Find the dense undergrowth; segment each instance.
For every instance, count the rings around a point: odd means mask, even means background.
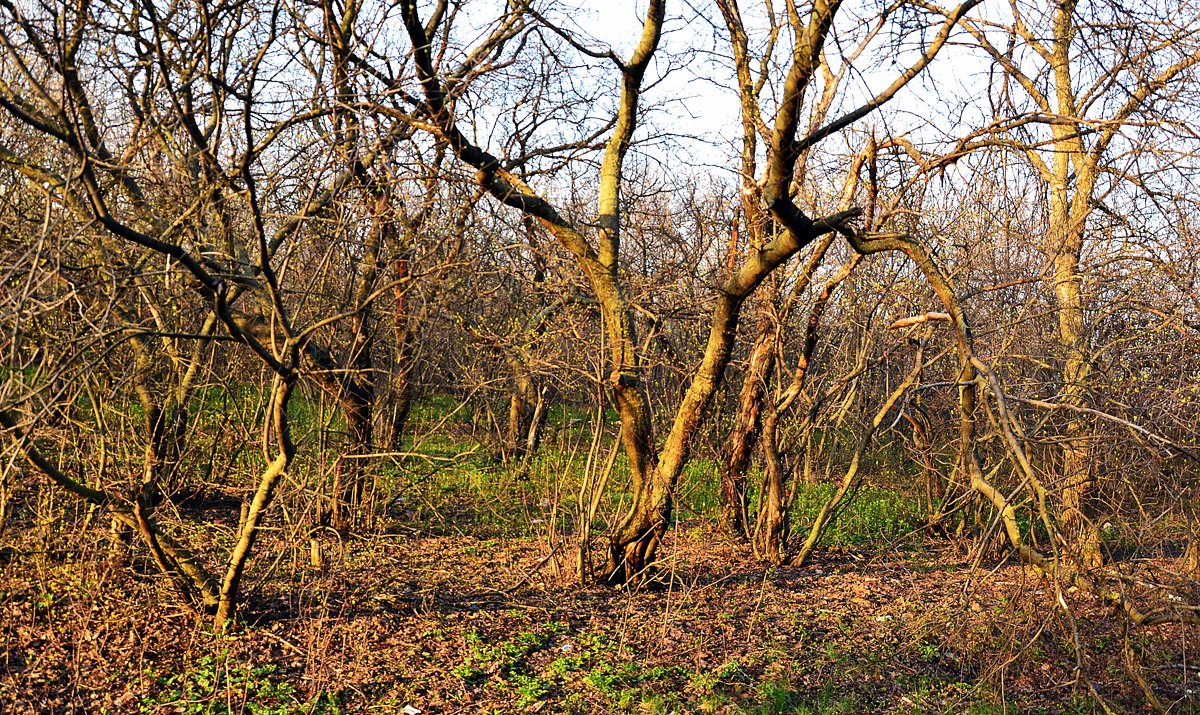
[[[347,539],[322,531],[311,541],[302,520],[321,453],[302,450],[291,484],[272,513],[251,574],[247,608],[238,627],[220,635],[174,604],[169,586],[145,554],[100,559],[93,546],[110,542],[105,520],[32,478],[24,480],[2,538],[0,711],[11,712],[324,714],[366,712],[740,713],[1087,713],[1141,708],[1145,699],[1131,675],[1128,653],[1138,653],[1137,674],[1171,702],[1171,712],[1197,712],[1196,630],[1174,626],[1124,635],[1111,610],[1084,593],[1057,593],[1053,584],[993,549],[982,561],[974,541],[922,529],[929,506],[902,456],[882,453],[854,500],[830,529],[815,559],[801,568],[763,568],[740,542],[718,532],[716,463],[701,455],[689,464],[656,583],[632,592],[580,582],[577,559],[578,491],[591,431],[580,416],[560,408],[552,415],[547,441],[525,470],[500,458],[485,439],[473,437],[473,415],[447,399],[420,406],[414,421],[431,429],[405,445],[404,455],[379,461],[373,478],[371,530]],[[170,526],[196,547],[232,542],[241,494],[200,463],[184,495],[168,506],[182,516]],[[829,483],[798,483],[792,525],[803,530],[834,489]],[[620,458],[592,529],[603,536],[628,497]],[[318,446],[321,430],[338,431],[318,406],[297,401],[300,446]],[[253,470],[256,456],[229,452],[225,471]],[[1074,617],[1056,606],[1057,598],[1069,599]],[[602,536],[595,537],[591,553],[603,554]]]

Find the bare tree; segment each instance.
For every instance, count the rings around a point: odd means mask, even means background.
[[[1064,403],[1080,408],[1089,404],[1095,357],[1089,319],[1087,260],[1098,242],[1097,217],[1112,211],[1107,204],[1128,191],[1158,191],[1147,162],[1170,161],[1165,154],[1157,157],[1144,128],[1157,125],[1172,133],[1184,118],[1172,104],[1200,61],[1195,30],[1175,3],[1149,4],[1135,10],[1109,3],[1081,3],[1070,1],[1044,7],[1012,3],[1011,17],[1004,21],[971,20],[966,25],[994,68],[992,86],[992,122],[958,142],[954,155],[987,147],[1001,147],[1025,157],[1046,192],[1048,204],[1045,241],[1041,248],[1049,265],[1045,275],[1055,297],[1061,378],[1060,397]],[[1087,419],[1078,414],[1065,419],[1061,459],[1062,518],[1083,563],[1094,568],[1101,564],[1099,504],[1093,493],[1096,476]]]
[[[563,214],[553,203],[514,173],[509,164],[475,143],[460,127],[455,106],[465,78],[488,58],[498,57],[506,45],[533,23],[546,24],[517,6],[497,21],[486,39],[468,53],[463,66],[439,68],[435,31],[441,18],[436,10],[429,23],[421,19],[415,2],[404,2],[402,16],[412,48],[412,59],[423,97],[410,110],[412,123],[420,123],[451,148],[460,159],[477,170],[477,181],[497,199],[536,218],[577,260],[599,304],[607,332],[611,369],[609,380],[620,412],[622,438],[633,481],[633,500],[628,513],[612,535],[608,571],[610,581],[636,581],[653,563],[658,545],[668,525],[672,507],[671,496],[704,415],[729,360],[742,305],[764,279],[803,248],[858,212],[848,209],[814,221],[792,199],[798,161],[806,150],[881,106],[932,61],[957,21],[976,3],[970,1],[948,14],[938,33],[911,66],[887,88],[864,104],[801,136],[798,132],[809,88],[821,65],[820,58],[840,5],[818,2],[806,18],[790,8],[785,21],[795,40],[779,85],[780,98],[768,142],[770,147],[761,185],[761,210],[780,226],[766,242],[752,248],[716,292],[703,356],[678,407],[661,448],[655,442],[632,311],[622,285],[620,265],[623,166],[633,141],[647,72],[659,46],[666,10],[665,1],[651,0],[638,43],[628,60],[620,60],[611,52],[593,50],[574,40],[564,29],[549,26],[582,53],[613,63],[620,75],[620,97],[597,177],[597,217],[592,230]]]
[[[146,415],[145,475],[136,495],[126,498],[71,477],[39,450],[31,431],[39,426],[13,411],[5,413],[5,427],[27,458],[59,484],[84,499],[104,507],[141,536],[163,570],[176,578],[188,601],[223,625],[233,616],[241,595],[241,583],[265,514],[296,451],[290,437],[288,405],[316,331],[324,325],[361,314],[361,310],[324,315],[307,326],[298,325],[288,303],[289,260],[302,254],[306,223],[355,177],[353,167],[335,165],[329,186],[298,182],[283,171],[325,171],[319,163],[285,162],[286,147],[307,144],[306,125],[326,111],[299,108],[276,81],[277,72],[287,72],[284,39],[293,28],[277,5],[241,5],[229,10],[241,20],[219,19],[204,5],[122,7],[85,3],[53,16],[5,2],[0,20],[0,39],[5,49],[5,80],[0,83],[0,106],[21,134],[0,144],[0,159],[45,190],[78,224],[96,228],[101,250],[92,258],[129,274],[128,287],[110,296],[116,315],[130,321],[151,320],[149,329],[131,325],[130,340],[135,349],[134,389]],[[270,378],[260,427],[263,463],[221,578],[214,578],[180,545],[173,543],[151,518],[158,484],[177,461],[199,357],[216,337],[241,345]],[[168,284],[178,289],[172,297],[154,294],[150,266],[163,262]],[[248,56],[234,34],[256,36],[260,46]],[[169,201],[171,184],[180,187],[179,200]]]

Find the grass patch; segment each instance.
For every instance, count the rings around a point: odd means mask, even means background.
[[[859,489],[853,500],[841,512],[836,520],[829,526],[823,539],[825,546],[862,546],[893,542],[919,526],[925,517],[925,511],[917,496],[904,494],[897,490],[873,487],[864,487]],[[793,523],[806,526],[813,522],[821,508],[837,491],[833,484],[804,485],[799,487],[792,509]]]

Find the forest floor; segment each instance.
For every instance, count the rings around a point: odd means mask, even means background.
[[[162,578],[148,575],[150,565],[110,566],[66,549],[30,553],[31,535],[9,530],[0,553],[0,710],[4,713],[575,713],[1072,713],[1149,711],[1134,674],[1151,684],[1170,713],[1200,712],[1197,630],[1163,626],[1124,633],[1111,609],[1081,592],[1061,593],[1074,616],[1067,616],[1052,582],[1012,562],[973,567],[965,550],[934,539],[866,553],[829,548],[801,568],[765,568],[705,521],[677,526],[668,536],[658,585],[632,592],[576,583],[573,547],[545,538],[393,535],[326,545],[326,567],[311,569],[307,551],[264,543],[259,564],[276,565],[252,590],[240,627],[217,636],[193,615],[175,606]],[[105,532],[94,526],[95,534],[76,534],[77,543],[95,543]]]

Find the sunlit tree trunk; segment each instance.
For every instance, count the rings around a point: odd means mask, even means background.
[[[747,536],[747,513],[749,506],[749,493],[747,487],[747,473],[757,443],[764,403],[768,399],[770,375],[774,369],[778,333],[773,322],[766,315],[760,319],[757,337],[751,351],[739,396],[735,422],[726,442],[726,455],[721,475],[722,525],[729,534],[741,537]]]

